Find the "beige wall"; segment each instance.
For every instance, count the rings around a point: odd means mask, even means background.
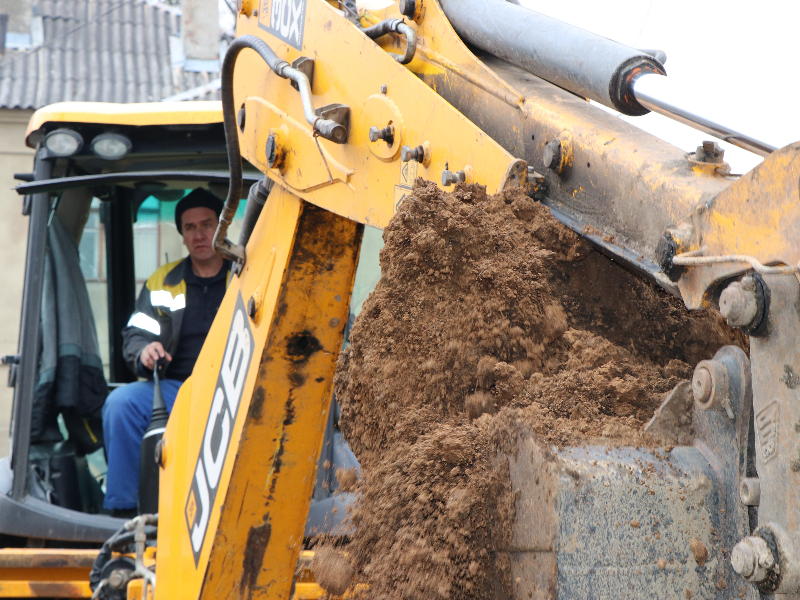
[[[11,189],[20,183],[14,180],[13,174],[19,172],[31,172],[33,167],[33,150],[24,145],[26,127],[32,111],[0,109],[0,204],[2,211],[0,222],[0,259],[2,263],[0,270],[0,346],[0,355],[16,354],[17,347],[27,236],[28,218],[21,215],[22,199]],[[13,390],[5,385],[8,367],[4,366],[0,368],[0,456],[8,455],[8,436]]]

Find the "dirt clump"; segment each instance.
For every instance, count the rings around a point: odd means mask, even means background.
[[[702,567],[708,559],[708,550],[704,543],[700,540],[696,538],[692,538],[690,541],[690,549],[694,558],[698,565]]]
[[[317,583],[327,592],[334,596],[342,596],[351,585],[354,574],[354,569],[342,552],[330,546],[322,545],[316,547],[311,565],[311,570]]]
[[[336,470],[335,474],[337,479],[339,492],[350,492],[355,490],[357,482],[358,476],[357,470],[354,468],[341,468]]]
[[[355,530],[349,549],[357,570],[370,586],[369,596],[388,600],[509,596],[512,585],[506,548],[510,546],[515,497],[509,483],[507,465],[496,460],[498,450],[506,449],[520,423],[538,433],[547,444],[565,445],[599,441],[606,444],[654,445],[641,430],[674,385],[691,375],[693,365],[727,344],[746,344],[744,337],[730,330],[716,312],[687,312],[681,302],[597,253],[583,239],[557,222],[546,208],[515,189],[490,197],[481,186],[457,184],[453,193],[444,193],[435,185],[420,179],[384,232],[380,282],[364,304],[350,334],[351,346],[341,354],[334,387],[342,409],[341,427],[362,468],[357,488],[361,500],[351,515]]]

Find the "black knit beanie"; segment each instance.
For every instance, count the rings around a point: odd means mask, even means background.
[[[175,211],[175,220],[178,231],[182,234],[182,226],[181,219],[182,215],[185,211],[193,208],[202,207],[208,208],[214,211],[219,219],[223,207],[223,203],[217,196],[203,188],[196,188],[178,202]]]

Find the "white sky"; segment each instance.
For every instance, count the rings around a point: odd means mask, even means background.
[[[218,0],[218,5],[220,20],[220,25],[224,31],[231,33],[235,32],[236,20],[226,0]]]
[[[694,0],[521,0],[527,7],[636,48],[652,48],[664,50],[668,58],[665,66],[669,80],[685,99],[682,103],[687,108],[696,107],[720,123],[779,147],[800,140],[800,78],[798,74],[800,3],[795,0],[729,0],[721,2]],[[702,140],[714,138],[652,113],[643,117],[623,118],[687,151],[694,150]],[[760,162],[761,158],[738,148],[722,143],[734,173],[746,172]]]

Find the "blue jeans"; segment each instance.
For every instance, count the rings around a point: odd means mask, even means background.
[[[115,389],[107,398],[102,411],[106,455],[108,464],[104,505],[105,509],[132,509],[137,508],[141,441],[151,419],[154,388],[154,381],[139,381]],[[167,410],[171,411],[182,381],[166,379],[161,381],[161,388]]]

